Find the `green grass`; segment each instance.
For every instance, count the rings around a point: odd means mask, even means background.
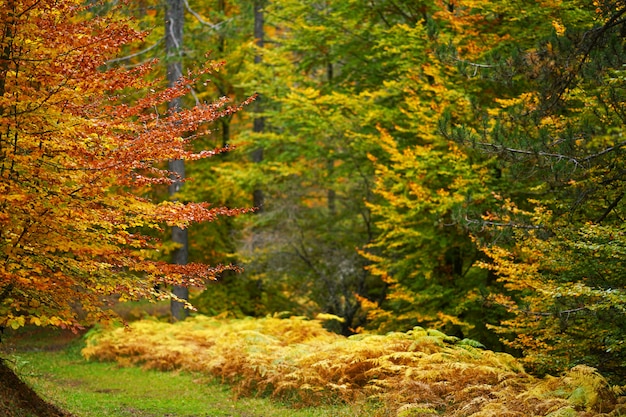
[[[111,363],[87,362],[80,356],[78,343],[74,343],[65,349],[53,351],[23,351],[13,354],[11,359],[17,374],[47,400],[78,417],[228,417],[337,417],[360,416],[366,411],[348,406],[334,406],[298,409],[279,404],[263,398],[235,398],[229,388],[204,376],[185,373],[147,371],[137,368],[121,368]]]

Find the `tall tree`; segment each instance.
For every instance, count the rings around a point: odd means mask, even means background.
[[[165,18],[165,38],[167,73],[168,87],[173,88],[182,76],[183,33],[184,23],[184,8],[182,0],[167,0]],[[186,265],[188,261],[188,255],[189,247],[187,230],[173,225],[172,230],[172,240],[177,246],[173,253],[172,262],[179,265]],[[172,178],[172,182],[169,186],[169,195],[175,198],[185,179],[185,164],[182,158],[168,161],[168,165]],[[173,286],[172,293],[183,301],[171,300],[171,315],[174,320],[183,320],[188,314],[184,306],[184,302],[189,300],[189,289],[184,286]],[[168,112],[177,112],[181,110],[181,97],[176,97],[168,102]]]
[[[257,31],[264,29],[258,16],[262,16],[262,5],[240,0],[219,0],[215,1],[190,2],[186,5],[189,18],[185,25],[186,67],[196,64],[208,51],[211,57],[225,62],[221,72],[211,75],[209,84],[199,85],[190,98],[200,101],[226,96],[234,100],[243,100],[245,92],[255,91],[241,71],[244,66],[251,65],[260,58],[262,49],[257,45],[263,37],[262,33],[255,38],[255,20],[261,23],[256,25]],[[180,197],[191,201],[208,200],[228,206],[258,206],[259,199],[254,200],[254,187],[243,187],[240,179],[248,171],[245,167],[250,161],[250,151],[223,153],[220,158],[187,164],[186,171],[197,180],[185,184]],[[224,274],[202,294],[192,294],[191,302],[204,313],[219,313],[226,310],[236,314],[265,315],[266,311],[259,301],[260,295],[264,290],[258,281],[246,274]],[[236,243],[239,233],[239,222],[233,219],[223,219],[218,222],[190,227],[190,259],[209,262],[238,263],[242,260],[236,252]],[[198,146],[227,146],[233,150],[239,141],[242,132],[262,121],[257,97],[253,111],[249,116],[238,114],[223,119],[213,132]],[[256,189],[261,190],[261,184],[256,184]]]
[[[399,2],[400,10],[394,10],[391,4],[349,3],[336,1],[306,2],[284,0],[271,2],[266,8],[267,27],[275,28],[263,51],[264,67],[253,69],[258,90],[265,98],[266,131],[253,136],[254,146],[262,145],[265,150],[263,163],[250,169],[256,180],[261,177],[266,185],[265,213],[259,217],[245,248],[250,250],[242,255],[252,261],[247,270],[260,277],[279,275],[294,294],[294,299],[309,299],[303,309],[319,309],[342,316],[345,320],[341,330],[347,333],[364,324],[359,297],[378,299],[383,296],[383,284],[363,268],[369,262],[357,254],[357,249],[370,242],[375,233],[370,211],[365,202],[372,199],[374,167],[366,154],[379,152],[377,124],[399,133],[404,119],[401,110],[393,106],[401,101],[393,80],[403,66],[400,59],[388,60],[386,33],[392,23],[414,24],[420,17],[419,8],[409,2]],[[405,132],[397,135],[405,141],[410,135]]]
[[[493,348],[500,348],[500,343],[488,326],[496,323],[504,310],[485,309],[484,295],[493,289],[491,275],[472,265],[482,255],[471,239],[464,220],[470,213],[479,212],[490,196],[492,184],[489,161],[468,152],[440,133],[442,119],[472,125],[474,95],[479,89],[467,84],[454,61],[447,60],[444,53],[450,39],[450,33],[437,18],[440,8],[424,2],[421,12],[412,14],[417,18],[410,24],[391,24],[381,31],[374,50],[378,59],[386,62],[391,80],[386,85],[387,94],[394,98],[398,113],[391,128],[382,130],[375,140],[382,144],[384,150],[370,156],[375,166],[375,194],[380,197],[369,204],[376,228],[376,235],[361,253],[372,263],[368,267],[372,274],[381,278],[386,283],[386,296],[375,303],[364,300],[371,326],[380,330],[409,329],[417,325],[440,328],[449,333],[480,340]]]
[[[208,124],[237,110],[226,106],[226,99],[176,112],[158,112],[171,100],[184,95],[197,80],[193,77],[181,77],[175,87],[159,90],[144,78],[150,71],[150,65],[102,70],[124,44],[145,38],[146,34],[133,30],[129,21],[114,12],[85,19],[86,6],[79,0],[29,2],[12,0],[0,2],[1,50],[0,75],[0,226],[0,325],[16,328],[26,324],[72,327],[108,317],[105,304],[111,295],[120,300],[143,298],[168,298],[170,293],[154,290],[159,285],[197,285],[221,272],[225,267],[213,268],[198,264],[174,265],[155,260],[154,253],[161,246],[145,231],[161,229],[163,225],[185,228],[193,222],[214,220],[218,215],[236,215],[240,210],[176,201],[154,202],[144,196],[149,187],[173,182],[168,170],[160,168],[168,160],[209,158],[215,151],[195,152],[189,148],[190,141],[203,135]],[[203,72],[210,72],[215,68],[208,64]]]
[[[255,43],[258,49],[254,56],[254,64],[259,65],[262,63],[262,57],[260,51],[264,46],[264,40],[265,36],[264,27],[264,14],[265,0],[254,0],[254,33]],[[256,184],[253,194],[253,206],[262,211],[264,206],[264,194],[260,184]],[[253,125],[253,133],[262,133],[265,129],[265,119],[261,114],[254,118]],[[263,147],[258,147],[252,151],[251,159],[253,163],[259,163],[263,161]],[[257,113],[262,113],[262,101],[258,99],[255,104]]]

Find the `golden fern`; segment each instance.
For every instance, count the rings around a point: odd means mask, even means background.
[[[324,330],[320,322],[299,317],[231,320],[198,316],[172,324],[149,320],[134,322],[129,327],[90,332],[83,354],[86,358],[118,362],[124,366],[136,365],[166,371],[180,369],[205,373],[230,383],[237,395],[265,394],[302,405],[314,405],[340,401],[348,402],[374,400],[384,404],[378,415],[417,416],[443,415],[452,417],[613,416],[625,415],[623,392],[608,385],[605,379],[592,368],[579,365],[560,377],[535,378],[525,373],[519,361],[509,355],[481,349],[477,342],[450,337],[438,331],[417,328],[405,333],[396,332],[385,335],[360,334],[346,338]]]

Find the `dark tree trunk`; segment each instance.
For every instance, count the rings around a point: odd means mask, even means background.
[[[165,27],[165,36],[167,71],[168,86],[172,87],[182,75],[182,59],[184,12],[184,4],[182,0],[167,0],[166,4]],[[180,246],[173,253],[172,262],[181,265],[188,264],[188,236],[187,231],[177,227],[172,227],[172,240]],[[185,176],[185,165],[183,160],[172,160],[168,163],[173,182],[169,187],[170,196],[174,195],[181,189]],[[184,303],[172,300],[171,305],[171,313],[173,320],[182,320],[189,314],[184,307]],[[172,293],[182,300],[188,300],[189,296],[188,288],[180,286],[173,286]],[[175,98],[167,104],[170,111],[178,111],[181,107],[181,98]]]
[[[255,0],[254,5],[254,36],[256,41],[256,45],[261,49],[264,45],[264,13],[263,8],[266,0]],[[261,187],[261,184],[256,184],[256,187],[253,191],[253,206],[258,208],[258,212],[263,211],[264,201],[265,196]],[[253,122],[253,131],[257,133],[263,132],[265,129],[265,119],[262,117],[256,117]],[[263,159],[263,147],[259,147],[251,153],[251,160],[255,163],[260,163]],[[256,101],[254,109],[255,113],[262,113],[262,97],[259,96]],[[261,55],[257,53],[254,58],[255,64],[261,64]]]

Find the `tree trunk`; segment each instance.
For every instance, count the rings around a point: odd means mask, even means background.
[[[167,71],[168,86],[172,87],[182,75],[182,57],[184,14],[184,4],[182,0],[166,0],[165,27],[165,36]],[[178,227],[172,227],[172,241],[180,246],[173,252],[172,262],[184,266],[188,261],[188,232]],[[170,197],[174,195],[181,189],[185,176],[185,165],[183,160],[170,160],[168,166],[173,181],[169,188]],[[188,314],[182,302],[171,300],[171,314],[173,320],[183,320]],[[174,286],[171,293],[183,300],[189,300],[188,288],[180,286]],[[175,98],[168,103],[168,110],[173,111],[181,110],[181,98]]]
[[[264,13],[263,9],[265,0],[255,0],[254,5],[254,36],[256,41],[256,45],[261,49],[264,45]],[[256,187],[253,191],[253,206],[258,208],[258,212],[263,211],[264,201],[264,194],[260,184],[256,184]],[[253,124],[253,132],[258,133],[265,131],[265,118],[256,116],[254,119]],[[259,147],[252,152],[251,157],[252,162],[259,163],[263,160],[263,147]],[[258,113],[262,112],[262,97],[259,96],[256,101],[254,111]],[[260,64],[262,60],[261,56],[258,52],[254,57],[254,64]]]
[[[336,193],[332,186],[332,179],[335,161],[331,153],[327,162],[327,175],[329,180],[327,192],[327,205],[331,218],[335,216],[336,212]],[[330,61],[327,65],[327,80],[330,87],[332,88],[333,78],[333,65]]]

